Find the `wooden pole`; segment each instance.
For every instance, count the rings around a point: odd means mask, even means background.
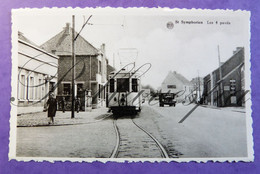
[[[75,95],[75,38],[74,40],[75,36],[74,37],[75,33],[75,17],[73,14],[72,19],[72,82],[71,80],[72,86],[72,93],[71,98],[72,96],[71,112],[71,118],[74,118],[75,116],[75,108],[74,110],[75,104],[75,97],[74,99]]]

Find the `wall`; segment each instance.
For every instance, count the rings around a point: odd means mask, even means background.
[[[48,94],[50,89],[50,83],[57,84],[57,78],[58,58],[57,56],[50,54],[41,49],[22,40],[18,40],[18,81],[17,88],[18,108],[17,112],[20,114],[39,112],[43,111],[44,104],[48,98]],[[55,95],[57,90],[54,90]]]

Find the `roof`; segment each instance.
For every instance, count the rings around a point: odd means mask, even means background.
[[[237,50],[233,51],[233,55],[228,59],[224,62],[221,62],[221,66],[219,67],[214,70],[204,77],[205,79],[208,75],[209,77],[211,73],[214,72],[219,71],[219,69],[220,67],[223,68],[223,66],[226,66],[224,65],[231,61],[234,61],[232,60],[239,57],[236,57],[236,53],[237,54],[241,52],[244,52],[244,47],[236,47],[236,49]],[[242,61],[244,61],[243,59]],[[233,65],[235,65],[234,63]]]
[[[176,78],[184,84],[187,85],[191,85],[191,82],[184,77],[184,76],[180,74],[175,71],[174,72],[170,71],[164,80],[163,83],[168,84],[169,84],[175,81]]]
[[[18,31],[18,39],[19,39],[28,43],[39,48],[41,48],[39,46],[30,40],[26,37],[24,35],[22,32]]]
[[[26,46],[32,47],[32,48],[37,50],[43,53],[53,57],[57,59],[58,59],[58,56],[55,55],[46,51],[47,50],[44,50],[41,48],[36,44],[30,40],[26,37],[24,35],[22,32],[18,31],[18,41],[22,43],[28,45]]]
[[[67,26],[59,33],[43,44],[40,47],[49,52],[56,52],[56,55],[71,55],[72,47],[72,29],[67,23]],[[97,55],[99,52],[99,50],[92,45],[87,41],[80,35],[79,35],[75,42],[75,54],[78,55]],[[75,33],[75,37],[76,37],[78,33],[76,31]]]

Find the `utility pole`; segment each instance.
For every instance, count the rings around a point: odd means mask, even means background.
[[[222,71],[220,57],[220,53],[219,44],[218,46],[218,54],[219,68],[220,83],[219,86],[220,90],[219,91],[219,95],[217,96],[220,96],[221,103],[220,106],[224,106],[224,95],[223,90],[222,75]]]
[[[201,97],[200,87],[200,83],[199,70],[198,71],[198,84],[199,98],[199,102]]]
[[[79,36],[81,32],[88,23],[88,22],[92,16],[93,15],[90,15],[86,22],[83,25],[79,33],[75,36],[75,15],[72,15],[72,99],[71,114],[71,118],[74,118],[75,112],[75,77],[76,73],[75,64],[76,60],[75,51],[75,42],[78,37]],[[90,59],[91,61],[91,56]],[[90,69],[91,71],[91,68]],[[91,76],[91,73],[90,74]]]
[[[74,100],[75,94],[75,35],[74,37],[75,33],[75,17],[73,14],[72,19],[72,82],[71,80],[72,86],[72,97],[71,95],[72,99],[71,112],[71,118],[74,118],[75,112],[75,108],[74,110],[75,104],[75,98]]]

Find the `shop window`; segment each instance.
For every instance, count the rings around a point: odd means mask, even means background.
[[[71,85],[69,84],[63,84],[63,94],[66,95],[70,95],[71,93]]]

